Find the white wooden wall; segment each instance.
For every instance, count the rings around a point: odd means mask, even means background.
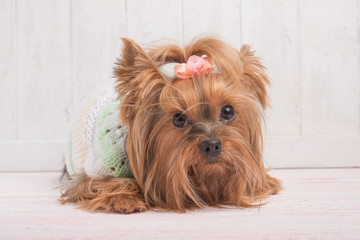
[[[62,150],[73,106],[90,90],[111,80],[113,63],[119,54],[121,46],[120,37],[130,37],[142,44],[163,38],[172,38],[180,43],[186,42],[202,33],[216,33],[238,48],[244,43],[250,44],[263,59],[273,83],[271,90],[272,108],[268,113],[265,159],[268,165],[276,167],[335,167],[360,166],[360,0],[165,0],[70,0],[66,1],[50,0],[0,0],[0,171],[14,171],[59,170],[62,166]]]

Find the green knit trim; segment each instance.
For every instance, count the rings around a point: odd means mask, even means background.
[[[72,173],[75,174],[76,174],[76,171],[73,159],[72,152],[72,138],[70,135],[69,140],[69,157],[71,165]],[[70,132],[72,132],[71,130]]]
[[[125,145],[124,141],[127,136],[124,136],[125,132],[120,132],[122,131],[120,123],[118,125],[110,124],[106,121],[110,121],[114,119],[118,119],[118,113],[113,110],[118,108],[120,104],[120,100],[117,98],[115,98],[106,105],[102,111],[99,116],[96,137],[98,140],[100,149],[100,153],[99,159],[110,172],[113,176],[120,177],[133,177],[125,152]]]

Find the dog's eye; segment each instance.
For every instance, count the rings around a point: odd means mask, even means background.
[[[181,128],[187,125],[188,124],[188,120],[185,114],[181,113],[176,113],[173,117],[173,123],[175,127],[177,127]]]
[[[222,107],[221,112],[221,117],[220,117],[221,119],[227,121],[225,122],[230,122],[234,120],[235,118],[235,113],[234,108],[230,105],[226,105]]]

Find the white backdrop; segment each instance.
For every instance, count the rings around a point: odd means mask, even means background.
[[[244,43],[248,43],[261,56],[273,83],[270,92],[272,99],[272,108],[267,114],[265,161],[272,167],[335,167],[360,166],[360,0],[153,0],[70,0],[66,1],[52,0],[0,0],[0,171],[60,170],[62,166],[62,150],[72,108],[90,90],[111,80],[114,60],[119,56],[121,46],[120,37],[130,37],[142,44],[163,38],[171,38],[183,43],[202,33],[216,33],[238,48]]]

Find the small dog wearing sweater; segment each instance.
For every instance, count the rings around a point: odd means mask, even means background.
[[[215,38],[206,37],[195,40],[184,48],[173,45],[158,46],[146,51],[129,39],[123,39],[122,57],[118,61],[115,69],[116,81],[113,87],[101,93],[101,97],[90,99],[73,125],[71,137],[67,148],[66,167],[71,179],[64,188],[60,201],[64,203],[71,202],[78,202],[81,208],[92,210],[101,210],[125,213],[141,212],[150,209],[171,210],[183,212],[187,209],[209,206],[220,207],[228,205],[238,207],[256,207],[262,199],[281,190],[281,185],[278,180],[268,175],[262,161],[262,133],[263,111],[268,105],[266,87],[269,82],[262,65],[247,45],[243,46],[240,51]],[[162,65],[178,63],[174,69],[174,76],[168,76],[162,70]]]

